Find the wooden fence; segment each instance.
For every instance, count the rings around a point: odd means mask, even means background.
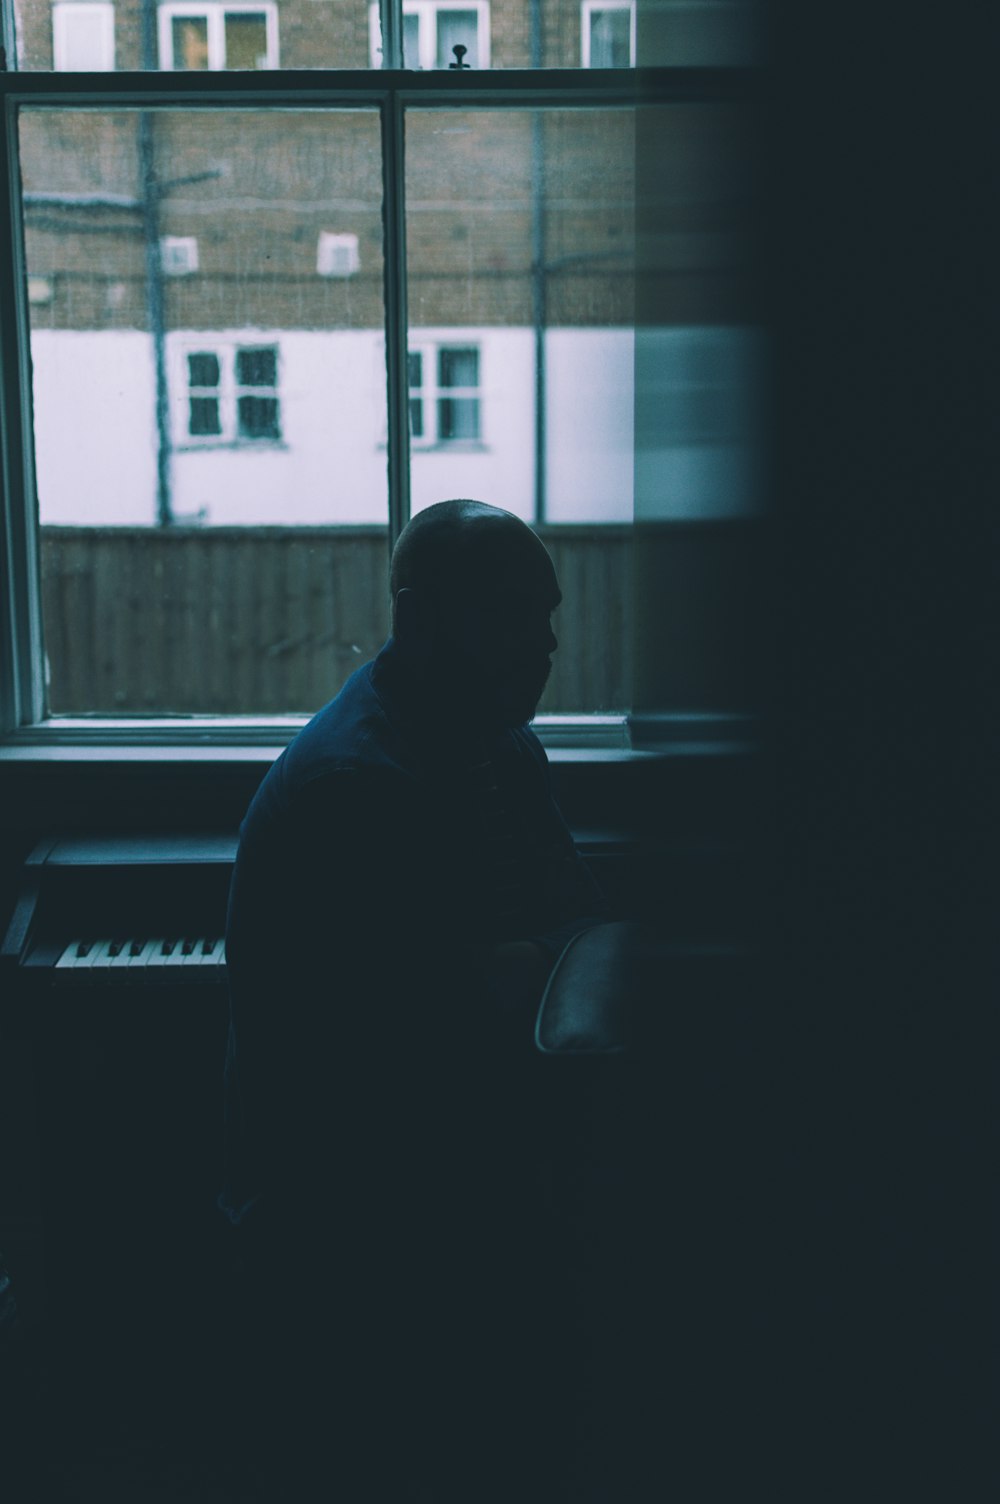
[[[387,530],[375,528],[45,528],[41,530],[41,580],[50,714],[270,714],[312,712],[332,696],[350,672],[376,653],[388,632]],[[552,555],[565,599],[554,622],[560,644],[542,712],[621,710],[629,705],[628,655],[631,636],[630,529],[613,525],[539,529]]]

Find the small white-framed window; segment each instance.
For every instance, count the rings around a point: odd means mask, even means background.
[[[357,234],[349,233],[320,232],[317,247],[317,275],[334,278],[345,278],[353,275],[360,269],[359,240]]]
[[[415,449],[445,445],[478,444],[482,442],[482,406],[481,351],[478,345],[464,342],[410,344],[408,354],[409,415],[411,444]]]
[[[627,68],[635,66],[636,52],[636,11],[635,0],[582,0],[581,25],[581,61],[584,68]]]
[[[279,380],[279,350],[276,344],[263,343],[230,345],[207,342],[188,345],[182,350],[184,394],[183,406],[178,405],[182,418],[176,438],[182,448],[217,444],[251,445],[282,440]]]
[[[161,268],[164,275],[174,277],[190,275],[198,271],[198,243],[195,237],[165,236],[160,238]]]
[[[403,0],[403,64],[408,69],[448,69],[457,61],[453,48],[458,44],[466,49],[462,57],[463,64],[472,69],[489,68],[490,34],[490,11],[489,0],[419,0]],[[382,49],[379,6],[373,3],[369,8],[370,57],[373,67],[382,67]]]
[[[277,7],[272,0],[260,0],[256,3],[230,4],[201,0],[172,0],[159,8],[158,19],[161,68],[178,71],[229,70],[255,70],[276,68],[279,64]]]
[[[53,65],[55,70],[88,72],[111,71],[115,68],[114,30],[114,6],[110,3],[94,3],[90,0],[62,0],[52,6],[53,44]]]

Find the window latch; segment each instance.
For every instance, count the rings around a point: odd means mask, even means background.
[[[452,48],[456,61],[449,64],[449,70],[468,70],[472,66],[463,61],[468,49],[464,44],[455,44]]]

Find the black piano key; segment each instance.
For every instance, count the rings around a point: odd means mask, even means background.
[[[182,955],[191,955],[194,951],[196,942],[192,939],[184,939],[182,942]]]
[[[146,942],[142,940],[133,940],[130,945],[129,954],[132,958],[140,955],[144,947]]]
[[[93,942],[89,941],[79,942],[76,948],[76,954],[77,958],[85,958],[90,952]]]
[[[109,956],[115,957],[119,955],[123,947],[125,941],[114,939],[109,942],[108,951]]]
[[[161,955],[168,956],[173,953],[175,946],[175,942],[173,940],[165,939],[162,944],[161,949]]]
[[[214,952],[217,944],[217,940],[211,939],[204,939],[202,946],[202,954],[206,956],[211,956]]]

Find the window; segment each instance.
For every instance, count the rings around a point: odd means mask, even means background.
[[[330,232],[320,232],[317,249],[317,274],[327,277],[349,277],[358,271],[360,264],[358,235],[350,233],[342,234]]]
[[[52,5],[53,49],[54,68],[60,71],[109,71],[115,67],[114,44],[114,6],[109,3],[76,3],[72,0]]]
[[[178,436],[180,445],[214,443],[242,445],[281,440],[278,380],[279,351],[275,345],[188,349],[184,353],[186,392],[186,407],[182,432]]]
[[[480,376],[480,350],[474,346],[444,345],[411,346],[408,356],[409,407],[411,439],[417,447],[480,442],[481,437]]]
[[[161,265],[165,276],[183,276],[195,273],[198,269],[198,246],[197,239],[193,237],[163,236],[160,241]]]
[[[278,67],[278,28],[276,8],[273,3],[237,5],[193,3],[181,0],[159,7],[159,38],[161,65],[169,69],[187,71],[214,70],[256,70]]]
[[[636,23],[635,0],[583,0],[581,29],[582,43],[582,66],[597,68],[623,68],[634,67],[636,54],[635,31]]]
[[[490,7],[486,0],[476,0],[464,5],[450,5],[434,0],[403,0],[403,64],[408,69],[450,69],[456,62],[455,46],[463,46],[462,63],[470,69],[481,69],[490,66]],[[375,4],[368,7],[372,66],[381,66],[382,46],[379,7]]]
[[[541,713],[624,715],[630,703],[630,526],[642,481],[647,534],[678,519],[728,521],[745,443],[731,394],[750,358],[738,337],[720,345],[712,330],[743,327],[741,226],[749,174],[728,162],[742,97],[693,99],[700,81],[685,75],[678,97],[646,117],[670,214],[667,234],[653,234],[666,339],[636,338],[636,108],[633,79],[600,57],[602,15],[614,64],[633,13],[616,2],[559,12],[542,0],[548,51],[530,67],[530,0],[384,0],[387,50],[414,71],[367,67],[379,31],[374,12],[283,0],[280,61],[276,4],[167,0],[158,7],[159,70],[140,71],[141,0],[115,0],[117,77],[23,74],[51,67],[49,0],[19,0],[18,16],[32,15],[17,73],[0,74],[9,217],[0,217],[0,318],[5,334],[3,486],[9,524],[0,565],[9,610],[0,621],[2,726],[58,737],[61,717],[305,715],[383,639],[387,550],[410,514],[446,495],[479,495],[509,507],[541,531],[565,585],[563,644]],[[601,73],[569,75],[582,56],[573,16],[586,16],[586,57]],[[640,421],[635,374],[644,358],[650,399]],[[450,70],[454,47],[467,47],[466,68]],[[673,536],[663,543],[667,569],[678,555]]]

